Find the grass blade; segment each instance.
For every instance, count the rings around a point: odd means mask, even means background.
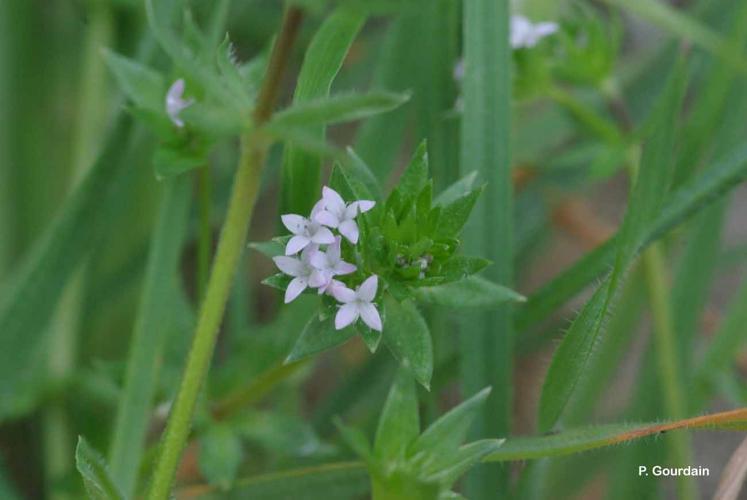
[[[474,0],[463,3],[464,15],[463,38],[465,72],[463,82],[464,109],[461,123],[460,164],[462,176],[476,169],[481,182],[486,182],[485,192],[464,232],[465,248],[472,253],[494,261],[485,276],[492,281],[511,287],[513,280],[513,199],[510,156],[511,114],[511,53],[509,45],[509,22],[510,8],[508,0]],[[476,315],[473,319],[462,323],[461,342],[461,360],[464,394],[473,394],[487,386],[492,386],[493,392],[473,424],[471,438],[497,437],[509,434],[512,394],[512,377],[513,325],[510,305],[503,305],[490,312]],[[477,499],[491,498],[507,487],[507,471],[494,468],[488,470],[484,467],[467,476],[466,494]]]

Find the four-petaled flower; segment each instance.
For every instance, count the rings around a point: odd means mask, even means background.
[[[374,274],[364,281],[355,291],[343,286],[336,286],[332,292],[337,300],[343,304],[338,311],[335,318],[335,326],[337,330],[342,329],[356,321],[360,317],[371,329],[382,332],[382,321],[376,306],[372,303],[376,295],[378,284],[378,277]]]
[[[314,220],[316,214],[321,211],[321,203],[317,203],[312,211],[310,219],[294,214],[281,215],[281,219],[286,228],[294,235],[287,243],[285,251],[286,255],[294,255],[308,246],[313,243],[319,245],[323,244],[328,245],[335,242],[335,238],[331,231],[320,223]]]
[[[286,289],[284,300],[286,304],[292,301],[296,298],[308,287],[315,288],[326,287],[332,279],[320,271],[314,268],[310,261],[312,256],[319,251],[317,245],[308,245],[301,254],[301,258],[282,256],[277,256],[272,259],[279,269],[284,273],[293,277]]]
[[[529,48],[533,47],[543,38],[555,33],[558,29],[558,25],[553,22],[545,22],[533,23],[525,17],[520,15],[512,15],[510,21],[510,44],[513,49]]]
[[[182,79],[178,79],[170,87],[167,92],[165,100],[165,105],[166,111],[171,121],[178,127],[183,127],[184,123],[179,116],[182,111],[194,103],[194,99],[184,99],[183,96],[185,89],[185,81]]]
[[[333,244],[328,246],[326,252],[319,250],[313,253],[310,258],[310,263],[315,269],[327,278],[326,283],[319,287],[319,293],[326,293],[333,285],[338,286],[340,282],[332,279],[334,276],[350,274],[356,271],[356,266],[350,263],[343,261],[341,257],[341,238],[338,236]]]
[[[366,212],[372,209],[375,205],[375,201],[365,200],[360,200],[347,204],[339,194],[331,188],[323,186],[323,196],[321,202],[321,210],[311,216],[313,220],[331,228],[335,228],[353,244],[357,244],[359,236],[359,229],[354,219],[358,214]]]

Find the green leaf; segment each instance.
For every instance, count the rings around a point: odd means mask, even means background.
[[[418,195],[425,186],[428,180],[429,171],[428,169],[427,145],[424,140],[419,145],[407,167],[400,178],[397,186],[397,190],[401,195],[414,197]]]
[[[31,408],[39,395],[38,379],[46,372],[39,367],[41,350],[45,345],[45,327],[69,278],[103,233],[112,204],[117,202],[116,193],[118,176],[131,166],[125,153],[129,142],[131,123],[130,118],[124,117],[118,120],[97,160],[36,243],[27,260],[20,269],[14,282],[0,299],[0,408],[0,419],[13,415],[19,415]]]
[[[374,444],[374,452],[379,461],[386,463],[391,463],[403,458],[408,446],[419,436],[420,428],[417,392],[412,375],[408,370],[400,367],[397,371],[396,376],[383,409],[379,418]]]
[[[293,278],[282,273],[277,273],[264,279],[261,283],[284,292]]]
[[[461,280],[431,287],[419,287],[414,290],[415,296],[417,300],[425,303],[443,306],[460,308],[465,307],[475,307],[490,308],[506,302],[522,302],[526,300],[523,296],[508,288],[493,283],[479,276],[470,276]]]
[[[110,476],[104,459],[99,453],[89,446],[83,437],[79,437],[75,454],[76,468],[82,477],[88,497],[92,500],[117,500],[126,498],[120,492]]]
[[[249,243],[249,247],[268,257],[272,258],[272,257],[285,255],[285,244],[275,240],[263,242],[255,242]]]
[[[306,52],[294,95],[293,104],[297,105],[328,97],[331,86],[342,65],[351,45],[365,22],[365,16],[343,8],[338,8],[326,19],[312,39]],[[321,145],[332,151],[325,141],[325,124],[303,122],[293,127],[281,126],[274,132],[285,137],[290,144],[284,153],[282,170],[281,213],[307,213],[319,195],[321,168],[320,154],[331,155],[322,149]]]
[[[618,241],[615,262],[608,279],[603,282],[572,324],[555,353],[545,379],[539,409],[539,426],[542,431],[549,431],[561,418],[568,401],[585,373],[599,336],[603,333],[608,310],[615,297],[623,277],[645,238],[647,221],[655,218],[669,186],[673,161],[674,131],[670,124],[676,121],[684,94],[686,80],[683,60],[679,59],[676,64],[662,98],[653,113],[650,128],[652,136],[645,146],[638,174]]]
[[[334,124],[358,120],[366,117],[395,109],[409,99],[409,95],[380,91],[373,91],[366,94],[353,93],[323,98],[319,98],[295,104],[288,108],[275,114],[269,125],[277,129],[310,125]]]
[[[439,194],[435,198],[433,201],[433,206],[442,206],[447,205],[468,194],[472,191],[477,179],[478,171],[473,171],[454,183]]]
[[[316,313],[308,322],[305,327],[286,360],[286,362],[296,361],[322,352],[342,344],[346,342],[356,334],[356,330],[350,326],[338,331],[334,325],[334,316],[332,315],[321,321]]]
[[[153,401],[158,387],[160,365],[164,350],[167,330],[164,325],[174,321],[174,308],[170,306],[176,293],[180,252],[186,235],[191,194],[191,181],[185,177],[169,182],[165,185],[158,217],[154,227],[145,275],[143,288],[130,347],[124,386],[119,402],[110,457],[112,473],[128,497],[133,493],[152,410]]]
[[[449,203],[442,206],[436,233],[436,237],[443,238],[456,237],[461,231],[468,219],[476,203],[482,192],[482,188],[478,188],[463,196]]]
[[[414,456],[421,454],[437,459],[453,454],[464,440],[472,422],[482,407],[491,392],[491,388],[485,388],[467,400],[463,402],[442,416],[423,432],[408,450],[408,456]]]
[[[139,62],[117,54],[104,48],[104,58],[126,96],[139,107],[165,115],[165,106],[166,84],[161,74]]]
[[[359,429],[344,425],[338,417],[335,421],[335,424],[345,442],[355,454],[368,463],[371,463],[373,459],[372,454],[368,440],[365,434]]]
[[[199,439],[199,463],[200,471],[210,484],[224,490],[229,489],[235,480],[238,469],[243,459],[243,451],[241,441],[235,430],[225,424],[212,424]]]
[[[237,481],[232,491],[218,495],[219,499],[242,499],[253,498],[269,500],[278,500],[302,498],[306,500],[327,500],[337,498],[342,499],[363,497],[370,491],[370,482],[365,466],[360,462],[347,462],[321,465],[272,473]]]
[[[376,353],[383,337],[382,333],[374,330],[370,328],[365,325],[359,325],[355,328],[357,328],[361,337],[369,350],[372,354]]]
[[[461,255],[456,255],[447,261],[441,268],[441,273],[444,277],[444,282],[450,282],[462,280],[483,270],[491,264],[488,260],[478,257],[465,256]]]
[[[383,329],[383,337],[386,344],[400,364],[412,372],[418,382],[429,389],[433,366],[433,348],[430,333],[424,319],[411,300],[407,300],[401,303],[388,295],[385,300],[386,314],[385,323]]]

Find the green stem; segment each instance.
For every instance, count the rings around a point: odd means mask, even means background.
[[[664,405],[669,419],[681,419],[685,417],[686,407],[685,390],[681,382],[683,379],[677,357],[677,342],[671,310],[671,300],[662,247],[657,242],[643,254],[643,260],[653,319],[653,337],[656,353],[659,375],[664,393]],[[684,432],[671,434],[668,438],[672,458],[678,467],[685,467],[692,463],[692,456],[689,435]],[[684,476],[678,479],[678,499],[697,499],[697,490],[692,478]]]
[[[208,371],[220,325],[239,259],[243,250],[253,209],[260,185],[260,176],[268,145],[258,134],[250,132],[242,136],[239,161],[225,223],[219,239],[216,255],[181,384],[167,425],[148,498],[152,500],[164,500],[169,498],[172,482],[184,447],[190,431],[193,414],[199,393]],[[254,113],[254,125],[259,126],[268,120],[272,112],[285,68],[302,19],[301,10],[291,8],[286,11],[278,40],[273,50],[267,72]]]

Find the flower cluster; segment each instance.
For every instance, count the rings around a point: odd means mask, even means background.
[[[355,265],[342,260],[342,236],[353,245],[358,244],[360,232],[356,220],[357,216],[372,209],[376,202],[361,199],[347,204],[335,190],[325,186],[322,192],[322,197],[314,206],[308,218],[295,214],[281,215],[282,222],[292,235],[285,248],[285,255],[272,258],[280,271],[293,278],[285,290],[285,303],[289,303],[308,288],[317,289],[319,294],[328,294],[341,303],[335,318],[335,327],[340,330],[360,319],[373,330],[382,331],[381,317],[373,302],[378,288],[378,276],[371,275],[354,291],[334,277],[351,274],[358,269]],[[337,236],[331,230],[339,232]]]

